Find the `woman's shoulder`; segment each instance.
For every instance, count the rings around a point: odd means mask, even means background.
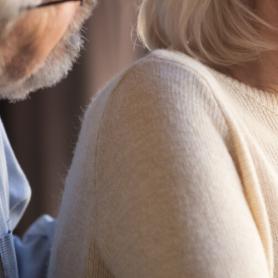
[[[216,94],[219,85],[217,81],[206,66],[184,54],[167,50],[155,50],[144,57],[138,60],[107,83],[101,90],[96,93],[86,111],[82,125],[88,137],[89,130],[94,134],[98,133],[99,127],[106,122],[113,121],[113,125],[122,126],[125,122],[133,120],[127,117],[142,118],[142,114],[149,118],[154,117],[161,119],[161,123],[166,120],[166,122],[182,120],[193,126],[198,126],[200,120],[204,121],[209,118],[215,125],[223,137],[227,137],[228,129],[221,105],[226,102],[219,101],[217,97],[222,94]]]
[[[151,52],[145,56],[139,59],[108,82],[101,90],[96,93],[91,102],[91,106],[100,102],[112,101],[112,99],[127,97],[131,100],[134,93],[134,87],[138,92],[139,88],[143,97],[156,97],[165,99],[170,98],[172,99],[182,97],[188,103],[194,101],[198,98],[209,103],[215,102],[216,95],[215,92],[220,89],[219,84],[215,77],[207,66],[185,54],[180,52],[162,49],[158,49]]]
[[[184,89],[191,84],[189,83],[194,83],[194,85],[198,85],[196,89],[205,87],[209,90],[214,91],[219,89],[220,79],[223,74],[204,64],[200,61],[184,53],[178,51],[163,49],[158,49],[152,51],[148,54],[137,61],[124,71],[122,80],[128,81],[130,75],[136,75],[141,77],[142,81],[151,82],[149,81],[159,80],[159,84],[164,85],[165,81],[174,83],[178,82]]]
[[[144,85],[146,83],[152,83],[159,86],[164,86],[166,82],[171,83],[179,84],[181,88],[179,89],[186,89],[192,83],[197,86],[196,89],[206,87],[210,90],[214,90],[217,82],[215,76],[213,74],[214,70],[195,59],[181,52],[164,49],[158,49],[151,52],[135,62],[129,67],[123,71],[120,79],[120,83],[127,83],[132,79],[131,76],[136,76],[138,81]]]
[[[148,107],[153,110],[155,109],[160,110],[165,109],[178,110],[184,104],[184,109],[183,113],[189,114],[188,117],[192,117],[192,110],[199,114],[206,113],[212,113],[212,117],[224,118],[217,100],[216,92],[219,88],[219,84],[207,66],[196,60],[182,53],[160,49],[151,52],[144,57],[138,60],[107,83],[105,87],[101,90],[93,97],[89,110],[92,113],[98,113],[101,107],[112,115],[112,109],[116,115],[118,110],[122,109],[126,105],[130,107],[134,106],[140,109],[140,106]]]
[[[162,69],[168,69],[168,71],[175,70],[178,72],[182,72],[187,75],[189,74],[194,76],[199,79],[200,82],[205,82],[211,83],[208,80],[216,77],[212,74],[216,71],[209,67],[198,60],[182,52],[173,50],[163,49],[157,49],[152,51],[144,57],[138,60],[138,62],[134,64],[135,68],[139,66],[150,65],[158,66]]]

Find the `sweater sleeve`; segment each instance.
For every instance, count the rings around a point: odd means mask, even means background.
[[[264,249],[248,205],[236,166],[231,156],[227,138],[229,134],[223,115],[209,88],[196,74],[174,66],[167,65],[163,68],[145,64],[140,66],[124,78],[111,95],[105,109],[98,135],[96,162],[96,231],[96,242],[105,263],[115,278],[186,278],[256,278],[269,277]],[[164,75],[166,66],[168,75]]]

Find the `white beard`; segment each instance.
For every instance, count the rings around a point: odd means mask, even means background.
[[[13,102],[19,100],[25,99],[30,93],[38,90],[39,89],[56,85],[60,80],[67,76],[68,72],[72,69],[73,64],[78,57],[83,44],[83,42],[80,30],[84,22],[89,16],[96,1],[94,0],[85,0],[77,15],[63,38],[47,58],[45,62],[37,71],[27,78],[24,78],[15,82],[5,82],[5,86],[0,86],[0,99],[7,99]],[[9,3],[17,4],[18,3],[23,3],[29,5],[31,1],[34,5],[34,0],[0,0],[0,11],[2,11],[2,7],[9,7],[8,12],[5,14],[0,12],[0,21],[15,15],[15,11],[11,8]],[[40,0],[36,2],[43,2]]]

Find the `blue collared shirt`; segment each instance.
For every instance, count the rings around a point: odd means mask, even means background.
[[[16,159],[11,147],[1,120],[0,121],[0,278],[42,278],[47,276],[47,269],[50,252],[55,226],[55,221],[52,217],[45,215],[41,217],[27,230],[22,239],[12,234],[15,228],[22,217],[30,200],[31,194],[30,187],[26,178]]]

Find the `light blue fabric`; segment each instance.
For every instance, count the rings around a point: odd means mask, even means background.
[[[55,226],[55,220],[51,217],[46,215],[41,217],[32,225],[21,239],[13,234],[13,231],[17,225],[25,211],[31,196],[31,191],[28,182],[17,161],[11,147],[1,120],[0,118],[0,278],[41,278],[46,277],[47,272],[47,268],[50,252]]]

